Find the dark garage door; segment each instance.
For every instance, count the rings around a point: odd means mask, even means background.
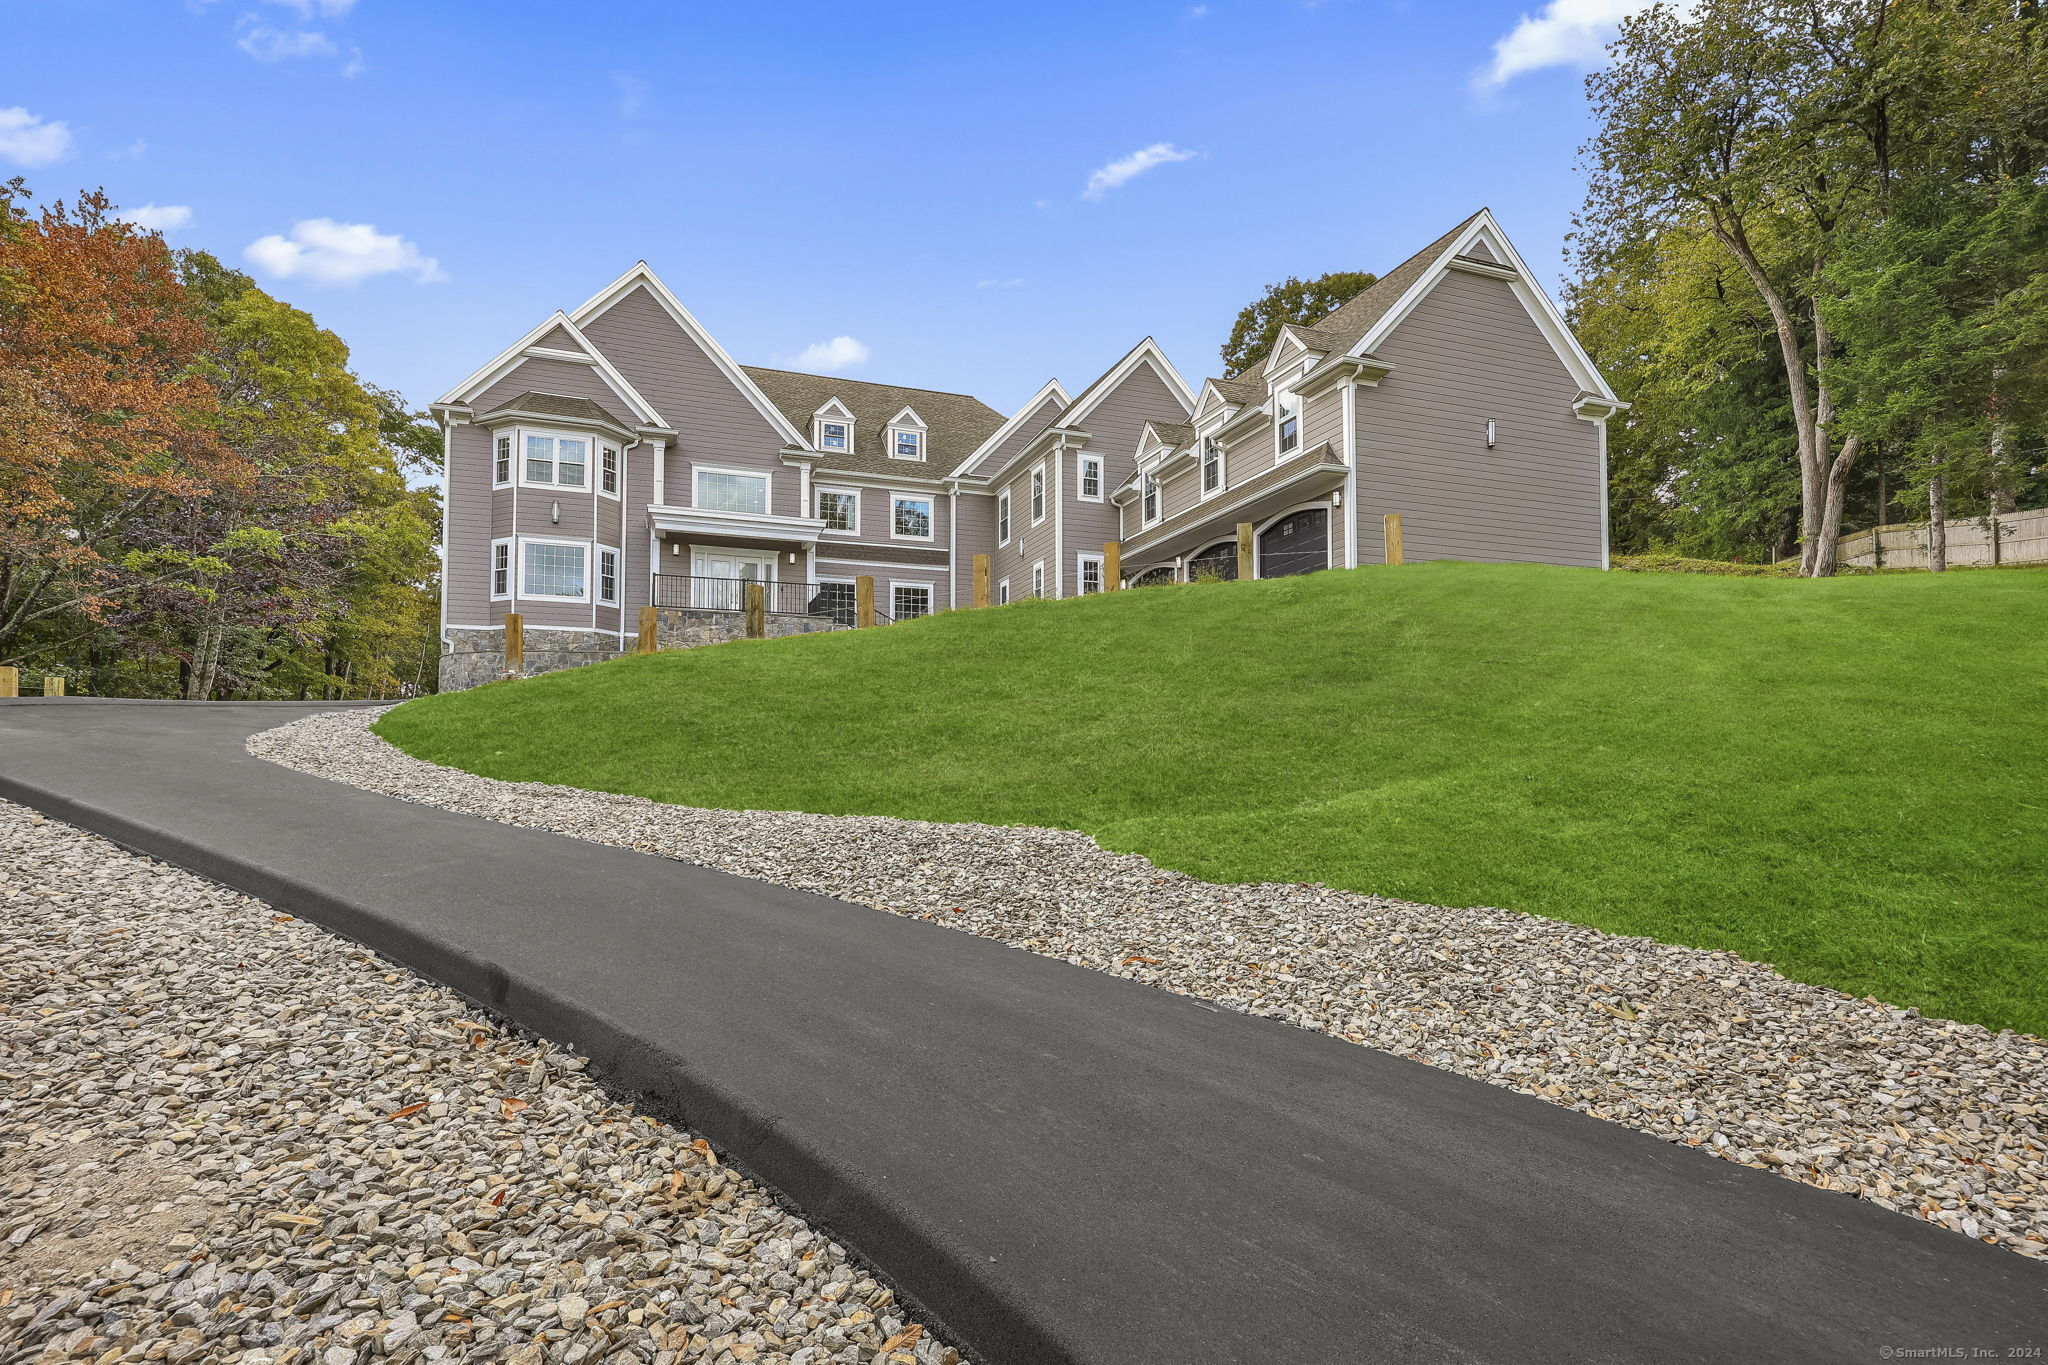
[[[1292,513],[1269,527],[1259,535],[1259,578],[1274,578],[1314,572],[1329,567],[1329,514],[1326,508],[1314,508]]]

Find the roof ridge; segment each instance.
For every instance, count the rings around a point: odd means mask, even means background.
[[[768,366],[752,365],[740,365],[743,370],[783,374],[835,383],[848,383],[965,398],[988,405],[977,395],[961,391],[940,390],[919,386],[881,381],[857,379],[841,376],[832,376]]]

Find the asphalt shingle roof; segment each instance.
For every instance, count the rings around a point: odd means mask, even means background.
[[[910,477],[943,478],[1002,425],[1006,418],[978,399],[968,395],[748,366],[740,367],[805,438],[809,439],[815,413],[836,397],[854,418],[854,448],[848,452],[825,452],[819,469]],[[888,423],[908,405],[926,425],[925,457],[921,462],[894,458],[888,452]]]
[[[630,430],[633,424],[611,413],[590,399],[528,391],[497,405],[491,411],[517,411],[606,422],[614,426]]]

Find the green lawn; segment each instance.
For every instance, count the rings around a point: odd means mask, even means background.
[[[1335,572],[1269,582],[1171,587],[946,615],[905,625],[640,657],[403,705],[378,730],[412,754],[500,778],[557,782],[701,805],[1068,826],[1209,880],[1313,881],[1435,903],[1496,905],[1766,960],[1791,976],[1963,1020],[2048,1034],[2048,575],[1983,573],[1790,580],[1445,564]]]

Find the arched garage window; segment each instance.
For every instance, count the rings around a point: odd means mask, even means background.
[[[1175,570],[1170,564],[1146,570],[1131,581],[1132,588],[1172,584],[1175,580]]]
[[[1237,576],[1237,543],[1233,540],[1216,543],[1189,558],[1186,566],[1188,579],[1197,582],[1207,580],[1234,581]]]
[[[1272,578],[1303,574],[1328,568],[1329,562],[1328,508],[1312,508],[1290,514],[1270,526],[1259,535],[1259,577]]]

